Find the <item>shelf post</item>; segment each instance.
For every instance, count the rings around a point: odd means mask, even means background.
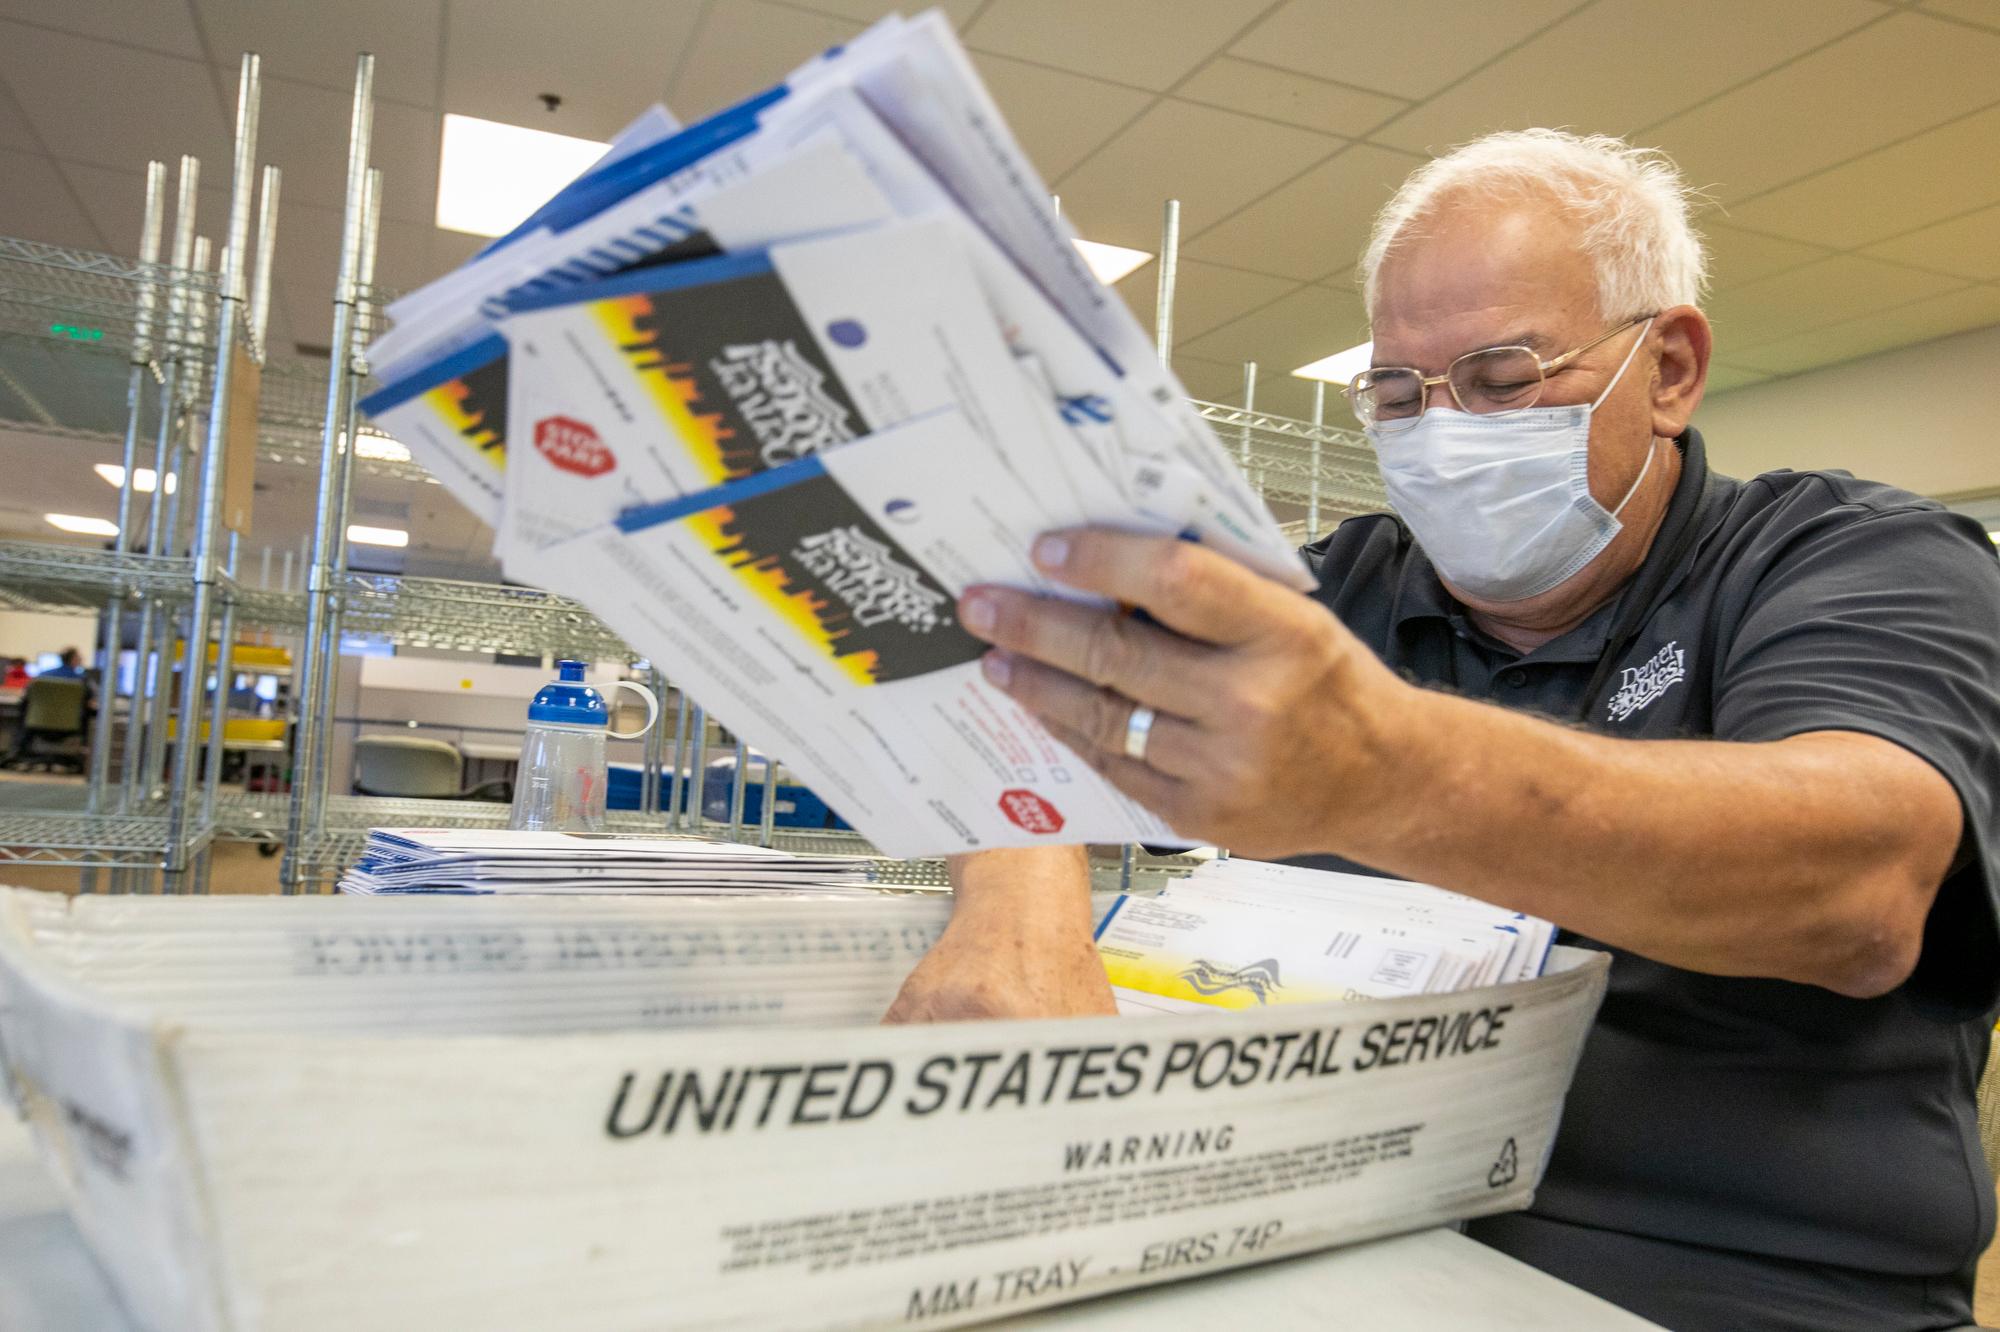
[[[169,860],[166,869],[165,891],[185,891],[189,846],[209,829],[188,827],[194,808],[192,784],[198,750],[209,637],[217,579],[217,549],[236,349],[246,301],[245,271],[254,191],[260,98],[260,59],[246,52],[241,61],[228,229],[220,261],[220,279],[214,329],[215,362],[192,550],[193,588],[180,690],[179,730],[173,756],[168,808]],[[219,707],[212,726],[212,756],[219,758],[222,717]],[[227,680],[218,675],[218,699],[226,701]],[[217,651],[219,664],[226,666],[227,645]]]
[[[127,384],[127,418],[121,460],[123,471],[119,490],[114,551],[121,557],[130,551],[139,442],[153,357],[150,338],[157,301],[155,288],[162,241],[166,164],[154,160],[147,165],[139,261],[146,269],[139,286],[137,318]],[[86,809],[95,814],[103,812],[114,736],[119,656],[122,649],[123,587],[116,584],[106,602],[99,701],[90,756]],[[95,871],[87,871],[83,880],[84,891],[94,891]],[[135,683],[144,664],[135,662]]]
[[[1180,200],[1168,199],[1164,206],[1162,239],[1156,290],[1155,335],[1157,354],[1162,365],[1170,367],[1174,335],[1173,317],[1177,283],[1180,228]]]
[[[683,691],[678,695],[673,748],[673,765],[668,777],[666,805],[668,827],[678,829],[682,823],[682,806],[685,798],[683,772],[687,756],[690,703]]]
[[[741,840],[746,797],[748,749],[740,738],[735,741],[734,755],[735,762],[730,801],[728,839],[733,842]]]
[[[162,343],[165,360],[154,452],[154,486],[148,506],[148,533],[145,552],[149,560],[160,557],[169,446],[179,426],[180,382],[185,371],[187,310],[190,298],[200,299],[192,289],[191,266],[200,169],[199,159],[184,155],[180,158],[174,233],[170,253],[171,262]],[[128,714],[123,759],[121,812],[127,812],[138,800],[149,799],[158,770],[148,770],[147,757],[153,751],[147,721],[153,710],[153,694],[165,687],[164,653],[155,661],[155,629],[162,616],[157,595],[148,592],[142,599],[136,640],[134,697]],[[127,476],[127,484],[136,484],[135,476]]]
[[[312,552],[305,569],[307,622],[298,665],[293,770],[280,879],[284,893],[302,892],[305,864],[323,817],[327,757],[320,744],[318,701],[338,666],[337,639],[328,639],[338,537],[335,508],[340,496],[342,456],[348,441],[346,368],[353,353],[372,116],[373,55],[363,54],[358,59],[350,121],[346,188],[340,256],[333,302],[333,330]]]
[[[1322,456],[1326,381],[1317,379],[1314,386],[1311,451],[1307,529],[1306,534],[1308,543],[1318,536]]]

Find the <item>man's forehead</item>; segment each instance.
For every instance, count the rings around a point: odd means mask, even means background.
[[[1449,203],[1416,223],[1380,265],[1374,320],[1378,360],[1400,348],[1437,357],[1499,345],[1525,345],[1548,355],[1594,316],[1597,302],[1595,269],[1579,247],[1575,221],[1554,208],[1536,202],[1469,200]]]

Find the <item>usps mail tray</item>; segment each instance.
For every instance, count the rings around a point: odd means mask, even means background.
[[[1528,1205],[1550,1148],[1569,1082],[1606,983],[1606,956],[1559,947],[1542,979],[1455,995],[1196,1014],[883,1028],[875,1021],[947,917],[938,899],[105,898],[0,889],[0,1059],[13,1098],[134,1323],[155,1332],[377,1330],[943,1327]]]

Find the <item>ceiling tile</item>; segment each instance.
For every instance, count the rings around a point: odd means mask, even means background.
[[[1991,280],[2000,279],[2000,206],[1994,206],[1869,247],[1865,252],[1872,256],[1958,276]]]
[[[206,59],[186,0],[8,0],[6,17],[49,28],[194,59]]]
[[[1084,234],[1095,240],[1156,250],[1161,205],[1167,198],[1181,198],[1183,235],[1193,236],[1329,155],[1344,142],[1295,128],[1169,99],[1162,101],[1059,182],[1065,208]]]
[[[59,163],[60,168],[109,252],[130,256],[138,252],[144,205],[144,173],[135,169],[113,169],[74,163]],[[229,196],[209,174],[210,164],[204,162],[203,186],[199,192],[194,233],[219,243],[228,225]],[[177,164],[168,172],[163,200],[162,253],[166,254],[170,245],[177,185]],[[282,259],[286,245],[287,219],[281,215],[278,232],[278,255]]]
[[[1406,100],[1343,85],[1267,65],[1221,56],[1201,67],[1174,92],[1176,97],[1339,135],[1360,137],[1409,104]]]
[[[1179,345],[1273,301],[1299,285],[1289,280],[1183,259],[1178,268],[1173,305],[1175,343]],[[1155,327],[1158,274],[1157,263],[1149,263],[1115,286],[1145,330],[1150,334]]]
[[[1704,401],[1711,399],[1717,395],[1731,390],[1766,381],[1773,376],[1763,371],[1711,363],[1705,390]]]
[[[1924,0],[1920,7],[1925,11],[1944,15],[1979,24],[2000,32],[2000,0]]]
[[[1733,359],[1747,366],[1785,374],[1921,342],[1970,329],[2000,324],[2000,287],[1979,285],[1909,303],[1897,309],[1852,319],[1735,354]]]
[[[670,70],[677,59],[681,74],[668,92],[668,106],[688,124],[780,81],[801,63],[831,46],[845,42],[864,29],[862,23],[817,15],[756,0],[734,0],[709,7],[692,45],[685,53],[662,58],[661,67]]]
[[[1831,251],[1825,248],[1744,231],[1722,224],[1698,223],[1709,251],[1711,291],[1721,292],[1830,255]]]
[[[889,14],[931,7],[901,3],[897,0],[793,0],[797,8],[816,11],[859,22],[871,23]],[[980,10],[982,0],[937,0],[936,7],[943,9],[955,28],[962,28]]]
[[[1989,34],[1903,11],[1646,131],[1646,136],[1672,153],[1691,182],[1727,201],[1743,199],[1914,134],[1990,103],[2000,85],[2000,33]]]
[[[1087,5],[1068,0],[992,0],[964,34],[967,44],[979,50],[1019,58],[1162,92],[1170,88],[1256,18],[1269,0],[1091,0]]]
[[[150,157],[174,163],[183,152],[202,157],[205,171],[227,173],[231,139],[210,67],[201,63],[0,21],[0,73],[52,155],[64,160],[141,170]],[[131,95],[89,95],[84,89],[133,90]]]
[[[1190,396],[1205,401],[1240,400],[1243,377],[1242,367],[1238,364],[1205,360],[1176,354],[1173,369]]]
[[[104,239],[73,197],[53,162],[45,156],[0,148],[0,179],[7,183],[0,191],[0,235],[14,236],[67,247],[97,250],[104,249]]]
[[[1717,355],[1731,363],[1764,368],[1747,350],[1845,320],[1943,293],[1961,285],[1957,280],[1852,255],[1839,255],[1731,289],[1709,302],[1708,313],[1715,327]]]
[[[308,82],[351,94],[360,52],[375,52],[374,95],[427,107],[436,106],[443,0],[341,0],[336,4],[275,4],[268,0],[192,0],[205,31],[212,57],[227,67],[232,89],[237,59],[244,50],[259,53],[263,74]],[[333,132],[344,135],[345,117]]]
[[[1260,309],[1182,344],[1189,355],[1229,363],[1257,360],[1265,377],[1287,376],[1295,368],[1365,340],[1368,326],[1359,295],[1320,286],[1306,286]]]
[[[1311,75],[1407,98],[1430,96],[1575,7],[1575,0],[1514,0],[1507,4],[1474,3],[1469,0],[1401,0],[1390,13],[1367,13],[1362,6],[1318,0],[1291,0],[1232,45],[1229,53]]]
[[[1422,159],[1370,145],[1355,145],[1209,230],[1185,247],[1188,255],[1301,280],[1312,280],[1353,267],[1365,245],[1374,215]]]
[[[458,267],[471,259],[487,242],[487,238],[434,229],[428,241],[431,272],[442,274]]]
[[[1804,7],[1791,0],[1680,0],[1671,23],[1659,22],[1656,0],[1600,0],[1408,113],[1374,138],[1414,151],[1438,152],[1489,131],[1544,126],[1623,135],[1683,110],[1782,61],[1881,15],[1882,8],[1865,0],[1826,0]]]
[[[1046,180],[1056,180],[1133,119],[1151,101],[1150,94],[1078,75],[999,57],[974,53],[973,60],[1022,147]]]
[[[259,161],[278,165],[283,173],[281,199],[334,209],[344,205],[351,94],[308,84],[266,78],[259,128]],[[384,217],[429,222],[435,216],[440,120],[435,112],[385,100],[376,101],[369,158],[383,173]]]
[[[2000,170],[1967,170],[1967,163],[2000,163],[2000,106],[1996,106],[1780,189],[1731,206],[1731,215],[1747,227],[1844,249],[1854,248],[2000,201]]]
[[[538,0],[481,0],[476,4],[455,4],[447,12],[442,110],[591,139],[608,140],[645,107],[663,97],[667,75],[693,35],[702,8],[700,0],[671,0],[634,6],[629,0],[568,0],[557,6]],[[551,114],[539,99],[544,92],[561,96],[561,106]]]
[[[4,84],[4,80],[0,80],[0,147],[39,152],[41,147],[30,125]]]
[[[292,314],[301,316],[306,306],[330,306],[338,268],[343,215],[340,209],[288,204],[279,223],[277,271],[293,296]],[[405,293],[442,274],[435,261],[431,240],[437,229],[429,224],[384,218],[379,236],[374,285]]]

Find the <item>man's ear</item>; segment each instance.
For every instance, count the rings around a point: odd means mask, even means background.
[[[1653,386],[1653,434],[1658,438],[1675,439],[1686,429],[1704,393],[1712,345],[1712,330],[1704,314],[1692,305],[1679,305],[1661,312],[1656,318],[1653,331],[1661,351]]]

